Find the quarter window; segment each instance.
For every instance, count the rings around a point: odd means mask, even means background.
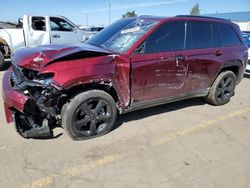
[[[230,46],[237,45],[241,44],[241,42],[239,38],[236,33],[232,27],[233,26],[231,26],[227,24],[219,24],[221,36],[222,45],[225,46]]]
[[[144,53],[155,53],[167,51],[174,51],[181,50],[185,49],[185,22],[170,22],[163,25],[158,28],[145,42],[145,46]]]

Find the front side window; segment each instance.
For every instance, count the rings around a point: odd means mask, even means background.
[[[177,21],[179,22],[170,22],[165,24],[161,26],[145,41],[144,45],[145,45],[144,49],[144,53],[155,53],[169,51],[176,51],[185,49],[185,39],[186,23],[181,21]]]
[[[60,18],[50,18],[50,21],[51,31],[58,31],[69,32],[74,30],[74,26],[73,26],[65,20]]]

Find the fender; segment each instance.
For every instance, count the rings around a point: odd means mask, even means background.
[[[65,90],[69,90],[75,86],[95,84],[101,84],[106,83],[113,87],[119,99],[119,108],[125,109],[129,107],[131,101],[130,92],[130,58],[126,56],[116,55],[107,55],[105,56],[96,57],[92,58],[80,59],[68,61],[63,61],[55,62],[44,67],[40,72],[40,74],[50,73],[54,73],[53,80],[58,84],[64,88]]]

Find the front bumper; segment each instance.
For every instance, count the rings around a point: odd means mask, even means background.
[[[43,112],[40,108],[36,103],[32,97],[27,96],[23,93],[17,89],[13,88],[11,83],[11,70],[9,70],[4,74],[3,81],[3,96],[4,104],[6,119],[8,123],[15,122],[15,126],[18,133],[25,138],[49,138],[53,137],[52,125],[56,126],[56,122],[54,118],[47,118],[52,115],[47,114],[49,113],[56,113],[48,107],[44,107]]]
[[[11,71],[9,70],[5,72],[3,79],[2,89],[3,95],[2,93],[4,103],[5,113],[7,122],[9,123],[13,122],[13,110],[17,110],[20,112],[24,112],[24,108],[26,103],[29,99],[29,97],[13,89],[10,84],[10,77]]]

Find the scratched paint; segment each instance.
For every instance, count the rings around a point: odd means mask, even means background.
[[[23,185],[22,188],[39,188],[47,186],[54,183],[56,178],[59,176],[74,176],[78,175],[83,172],[86,171],[93,169],[97,167],[106,165],[124,158],[127,156],[132,156],[127,153],[125,154],[115,154],[107,156],[105,156],[102,158],[98,160],[93,161],[87,164],[82,164],[82,165],[67,169],[56,174],[49,175],[33,181],[30,183]],[[178,138],[184,136],[197,132],[197,131],[205,129],[215,125],[226,120],[240,116],[245,113],[250,111],[250,107],[246,107],[248,108],[241,109],[237,111],[232,112],[228,114],[216,117],[213,119],[208,120],[201,123],[195,126],[188,128],[186,128],[168,135],[163,136],[159,139],[155,140],[151,143],[151,146],[159,146],[165,144]]]

